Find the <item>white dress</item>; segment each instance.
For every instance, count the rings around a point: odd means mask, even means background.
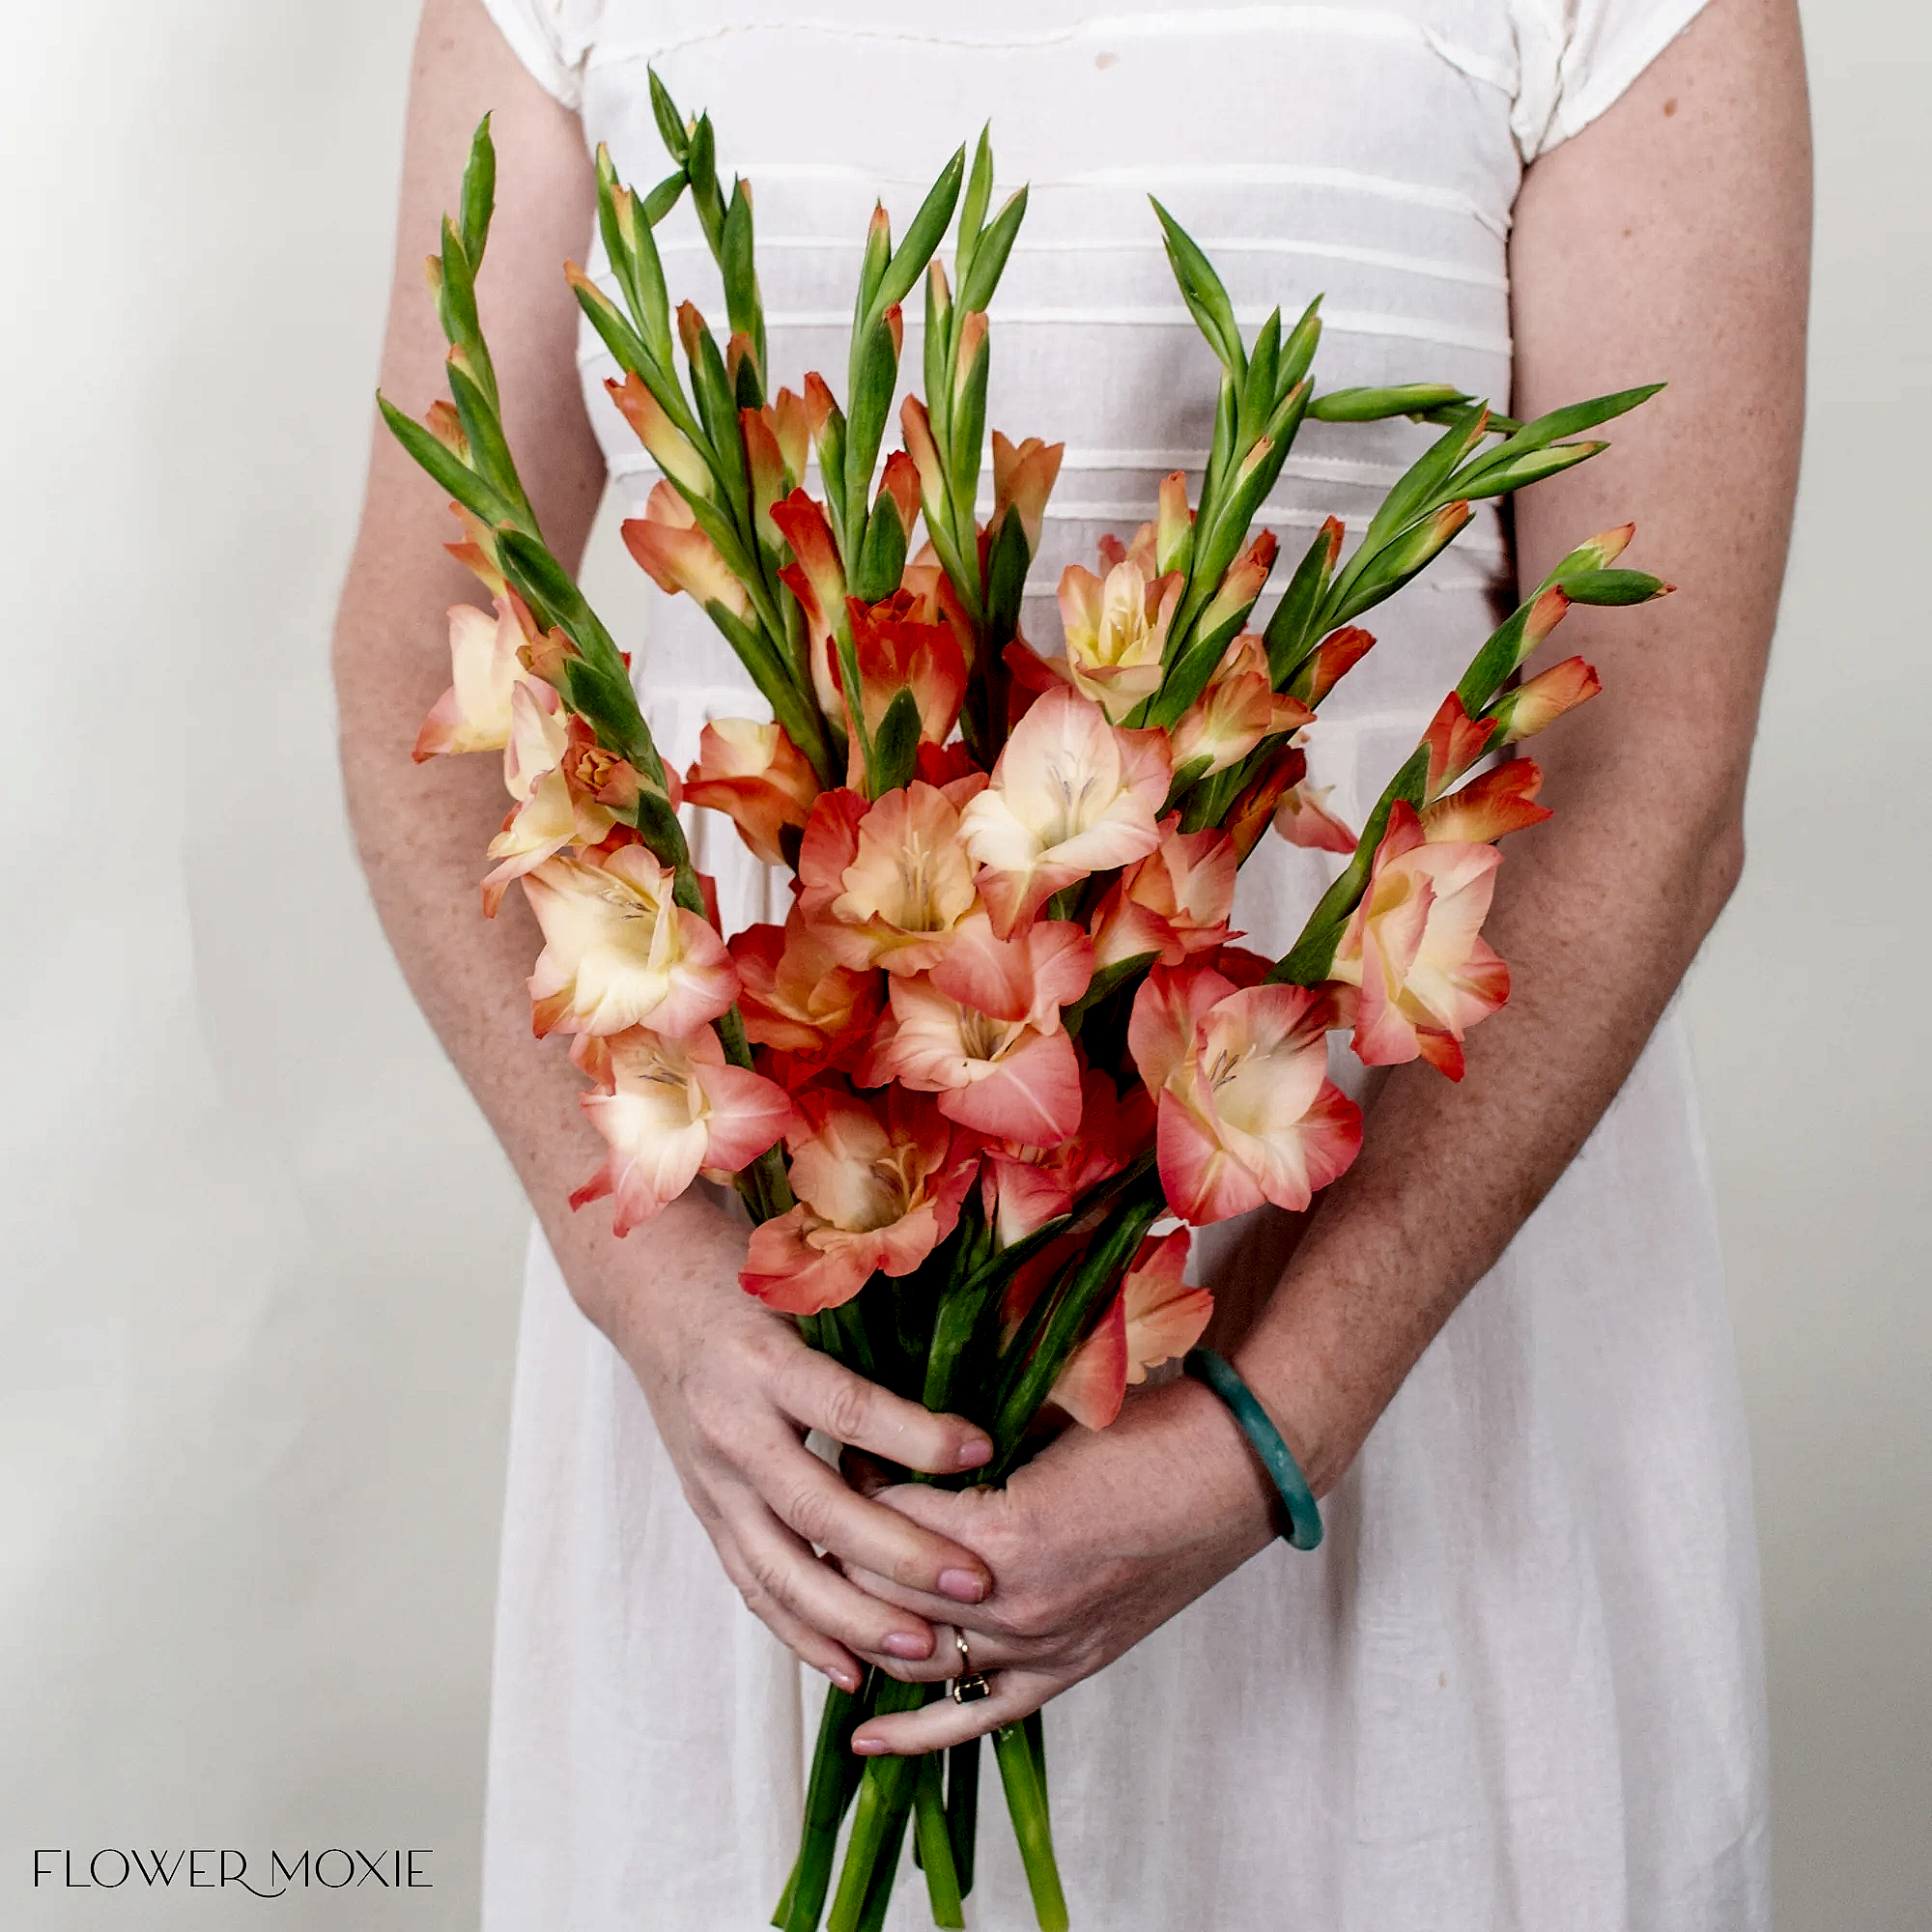
[[[1048,1711],[1056,1833],[1076,1924],[1099,1932],[1753,1932],[1768,1926],[1766,1775],[1755,1559],[1744,1430],[1690,1070],[1677,1024],[1667,1018],[1584,1152],[1431,1348],[1325,1506],[1329,1537],[1313,1557],[1278,1545]],[[774,380],[841,373],[859,245],[875,194],[904,222],[950,150],[992,116],[1001,183],[1032,182],[1031,213],[993,309],[993,425],[1067,443],[1025,622],[1051,648],[1059,571],[1151,514],[1159,475],[1202,461],[1209,435],[1213,369],[1176,295],[1144,195],[1154,190],[1216,259],[1246,326],[1325,291],[1320,386],[1442,379],[1504,403],[1511,384],[1505,241],[1523,165],[1605,110],[1694,14],[1701,0],[1422,0],[1085,11],[1077,0],[812,0],[803,14],[780,0],[487,0],[518,55],[639,185],[668,171],[647,102],[647,61],[687,111],[713,110],[724,166],[753,179]],[[820,1686],[743,1608],[686,1503],[629,1372],[574,1307],[541,1241],[533,1242],[521,1339],[497,1643],[485,1884],[487,1932],[750,1932],[765,1923],[788,1869]],[[1512,593],[1505,524],[1489,506],[1426,581],[1371,616],[1381,642],[1323,713],[1313,774],[1354,823]],[[688,761],[703,718],[758,711],[725,645],[685,600],[657,602],[638,678],[667,753]],[[1293,556],[1331,509],[1356,528],[1425,430],[1308,427],[1266,516]],[[1264,947],[1290,937],[1324,863],[1274,841],[1245,873],[1237,920]],[[997,1792],[985,1803],[975,1926],[1015,1932],[1034,1923]],[[775,915],[777,889],[715,817],[697,833],[730,925]],[[587,330],[580,359],[616,488],[641,499],[649,466],[600,390],[610,363]],[[663,231],[671,285],[722,322],[716,274],[685,207]],[[925,1925],[923,1888],[907,1872],[889,1923]],[[906,368],[921,366],[910,302]]]

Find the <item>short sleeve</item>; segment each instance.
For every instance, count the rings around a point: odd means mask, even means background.
[[[1702,9],[1707,0],[1511,0],[1520,53],[1520,81],[1511,124],[1525,162],[1567,140],[1609,108]]]
[[[602,0],[483,0],[484,6],[514,53],[541,86],[562,104],[574,110],[581,108],[583,64],[595,40]]]

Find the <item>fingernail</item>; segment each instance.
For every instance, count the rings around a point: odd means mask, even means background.
[[[923,1661],[930,1654],[931,1644],[927,1638],[908,1632],[893,1632],[884,1638],[882,1647],[886,1653],[896,1658],[911,1661]]]
[[[955,1467],[962,1471],[982,1466],[990,1461],[993,1453],[991,1440],[982,1435],[968,1441],[958,1450],[955,1461]]]
[[[886,1745],[877,1739],[860,1736],[854,1736],[851,1747],[855,1754],[864,1755],[885,1754],[887,1748]]]
[[[856,1692],[859,1688],[859,1680],[856,1674],[843,1668],[826,1666],[822,1672],[838,1687],[848,1692]]]
[[[950,1569],[941,1573],[936,1581],[939,1593],[960,1603],[979,1604],[986,1594],[984,1579],[979,1575],[959,1569]]]

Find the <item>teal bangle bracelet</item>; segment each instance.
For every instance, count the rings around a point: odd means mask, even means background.
[[[1285,1539],[1296,1549],[1311,1550],[1320,1545],[1324,1531],[1317,1504],[1300,1467],[1261,1403],[1228,1362],[1211,1350],[1196,1348],[1183,1358],[1183,1371],[1207,1384],[1229,1409],[1268,1473],[1288,1513],[1290,1526]]]

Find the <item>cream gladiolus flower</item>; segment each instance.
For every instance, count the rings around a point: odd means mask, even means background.
[[[1074,689],[1102,707],[1110,721],[1117,724],[1160,687],[1167,636],[1183,588],[1179,574],[1154,575],[1151,558],[1138,548],[1113,564],[1103,581],[1077,564],[1065,568],[1058,593],[1063,622],[1067,671]]]
[[[722,940],[705,919],[672,902],[672,877],[643,846],[632,843],[610,853],[549,858],[525,878],[525,891],[547,942],[529,981],[535,1030],[540,1037],[554,1030],[606,1036],[642,1025],[669,1037],[684,1037],[727,1009],[736,998],[739,980]]]
[[[517,654],[530,635],[508,597],[497,597],[494,617],[471,605],[456,605],[447,611],[453,681],[425,719],[412,754],[418,763],[435,755],[505,749],[511,738],[513,691],[533,682]]]

